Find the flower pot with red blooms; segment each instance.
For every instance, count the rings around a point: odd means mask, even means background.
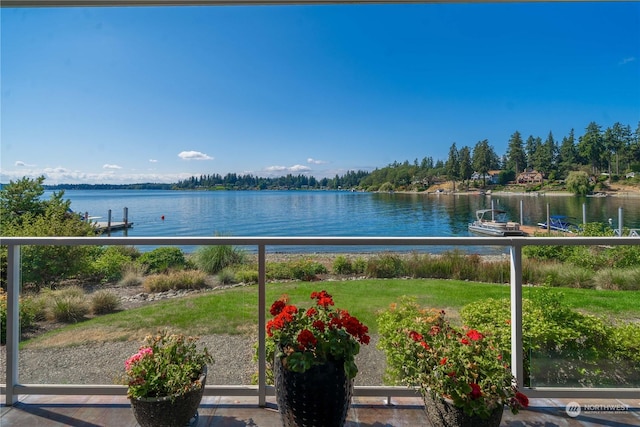
[[[277,401],[283,425],[289,427],[338,427],[344,425],[347,415],[353,390],[353,381],[358,371],[355,360],[361,344],[368,344],[370,340],[367,327],[345,310],[334,308],[333,298],[325,291],[311,293],[311,299],[315,301],[315,305],[305,310],[289,303],[287,298],[283,297],[272,304],[270,311],[273,317],[266,325],[268,338],[274,351],[274,375]]]
[[[407,299],[395,304],[379,317],[380,346],[387,354],[388,369],[405,384],[419,389],[423,396],[428,417],[433,425],[443,427],[466,426],[499,426],[505,406],[515,413],[528,406],[528,398],[516,388],[513,375],[498,344],[493,341],[490,334],[466,327],[456,328],[449,323],[444,311],[419,307],[413,300]]]

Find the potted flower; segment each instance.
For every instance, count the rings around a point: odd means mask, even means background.
[[[270,311],[273,317],[266,325],[268,338],[274,349],[274,371],[277,400],[284,426],[298,426],[311,425],[327,427],[344,425],[353,389],[353,381],[358,371],[355,360],[361,344],[368,344],[370,340],[367,327],[345,310],[334,308],[333,297],[324,290],[311,293],[311,299],[315,301],[315,305],[305,310],[289,304],[287,298],[283,297],[272,304]]]
[[[125,361],[125,374],[128,387],[127,395],[131,402],[136,419],[142,427],[153,426],[175,426],[184,427],[192,418],[197,417],[197,409],[203,396],[207,371],[207,365],[214,362],[206,347],[201,350],[197,348],[197,338],[170,334],[165,330],[154,336],[147,336],[141,349]]]
[[[489,334],[465,327],[457,328],[450,324],[443,311],[420,308],[414,301],[406,300],[398,305],[394,305],[379,318],[381,335],[380,346],[386,353],[391,375],[399,378],[405,384],[419,389],[425,401],[425,408],[429,419],[434,426],[499,426],[505,405],[515,414],[520,409],[528,406],[528,398],[516,388],[513,375],[498,345],[494,343]]]

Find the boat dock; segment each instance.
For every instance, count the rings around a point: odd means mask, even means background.
[[[127,229],[133,227],[133,222],[111,222],[110,224],[107,222],[101,221],[99,222],[93,222],[94,227],[97,233],[103,233],[113,231],[118,231]]]

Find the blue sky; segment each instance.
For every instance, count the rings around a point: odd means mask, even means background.
[[[167,7],[2,9],[0,182],[44,174],[48,183],[84,183],[174,182],[193,175],[234,172],[266,176],[305,173],[318,178],[425,157],[446,160],[451,144],[471,147],[486,138],[500,156],[505,152],[509,137],[516,131],[545,139],[550,130],[558,142],[574,128],[578,137],[592,120],[605,128],[616,122],[636,128],[640,117],[640,2],[626,3],[439,4],[223,7]]]

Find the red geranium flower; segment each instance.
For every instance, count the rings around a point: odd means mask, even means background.
[[[417,342],[419,342],[423,340],[423,335],[415,331],[411,331],[409,334],[410,338]]]
[[[483,338],[484,336],[483,334],[474,329],[470,330],[469,330],[466,335],[468,337],[473,341],[477,341]]]
[[[527,396],[524,394],[520,392],[516,392],[515,397],[515,398],[518,402],[523,408],[527,408],[529,404],[529,400]]]
[[[301,350],[305,350],[313,347],[317,344],[317,340],[311,331],[305,329],[300,332],[297,338],[298,343],[300,344]]]
[[[317,305],[324,307],[328,307],[329,305],[333,306],[334,302],[331,295],[329,294],[324,290],[323,291],[317,292],[312,292],[311,297],[312,299],[316,299],[317,301]]]
[[[285,301],[280,300],[276,300],[272,305],[270,309],[270,311],[271,315],[275,316],[279,314],[286,305]]]
[[[472,400],[475,400],[481,397],[482,396],[482,392],[480,387],[479,385],[475,383],[472,383],[468,385],[470,385],[472,389],[470,393],[469,394]]]

